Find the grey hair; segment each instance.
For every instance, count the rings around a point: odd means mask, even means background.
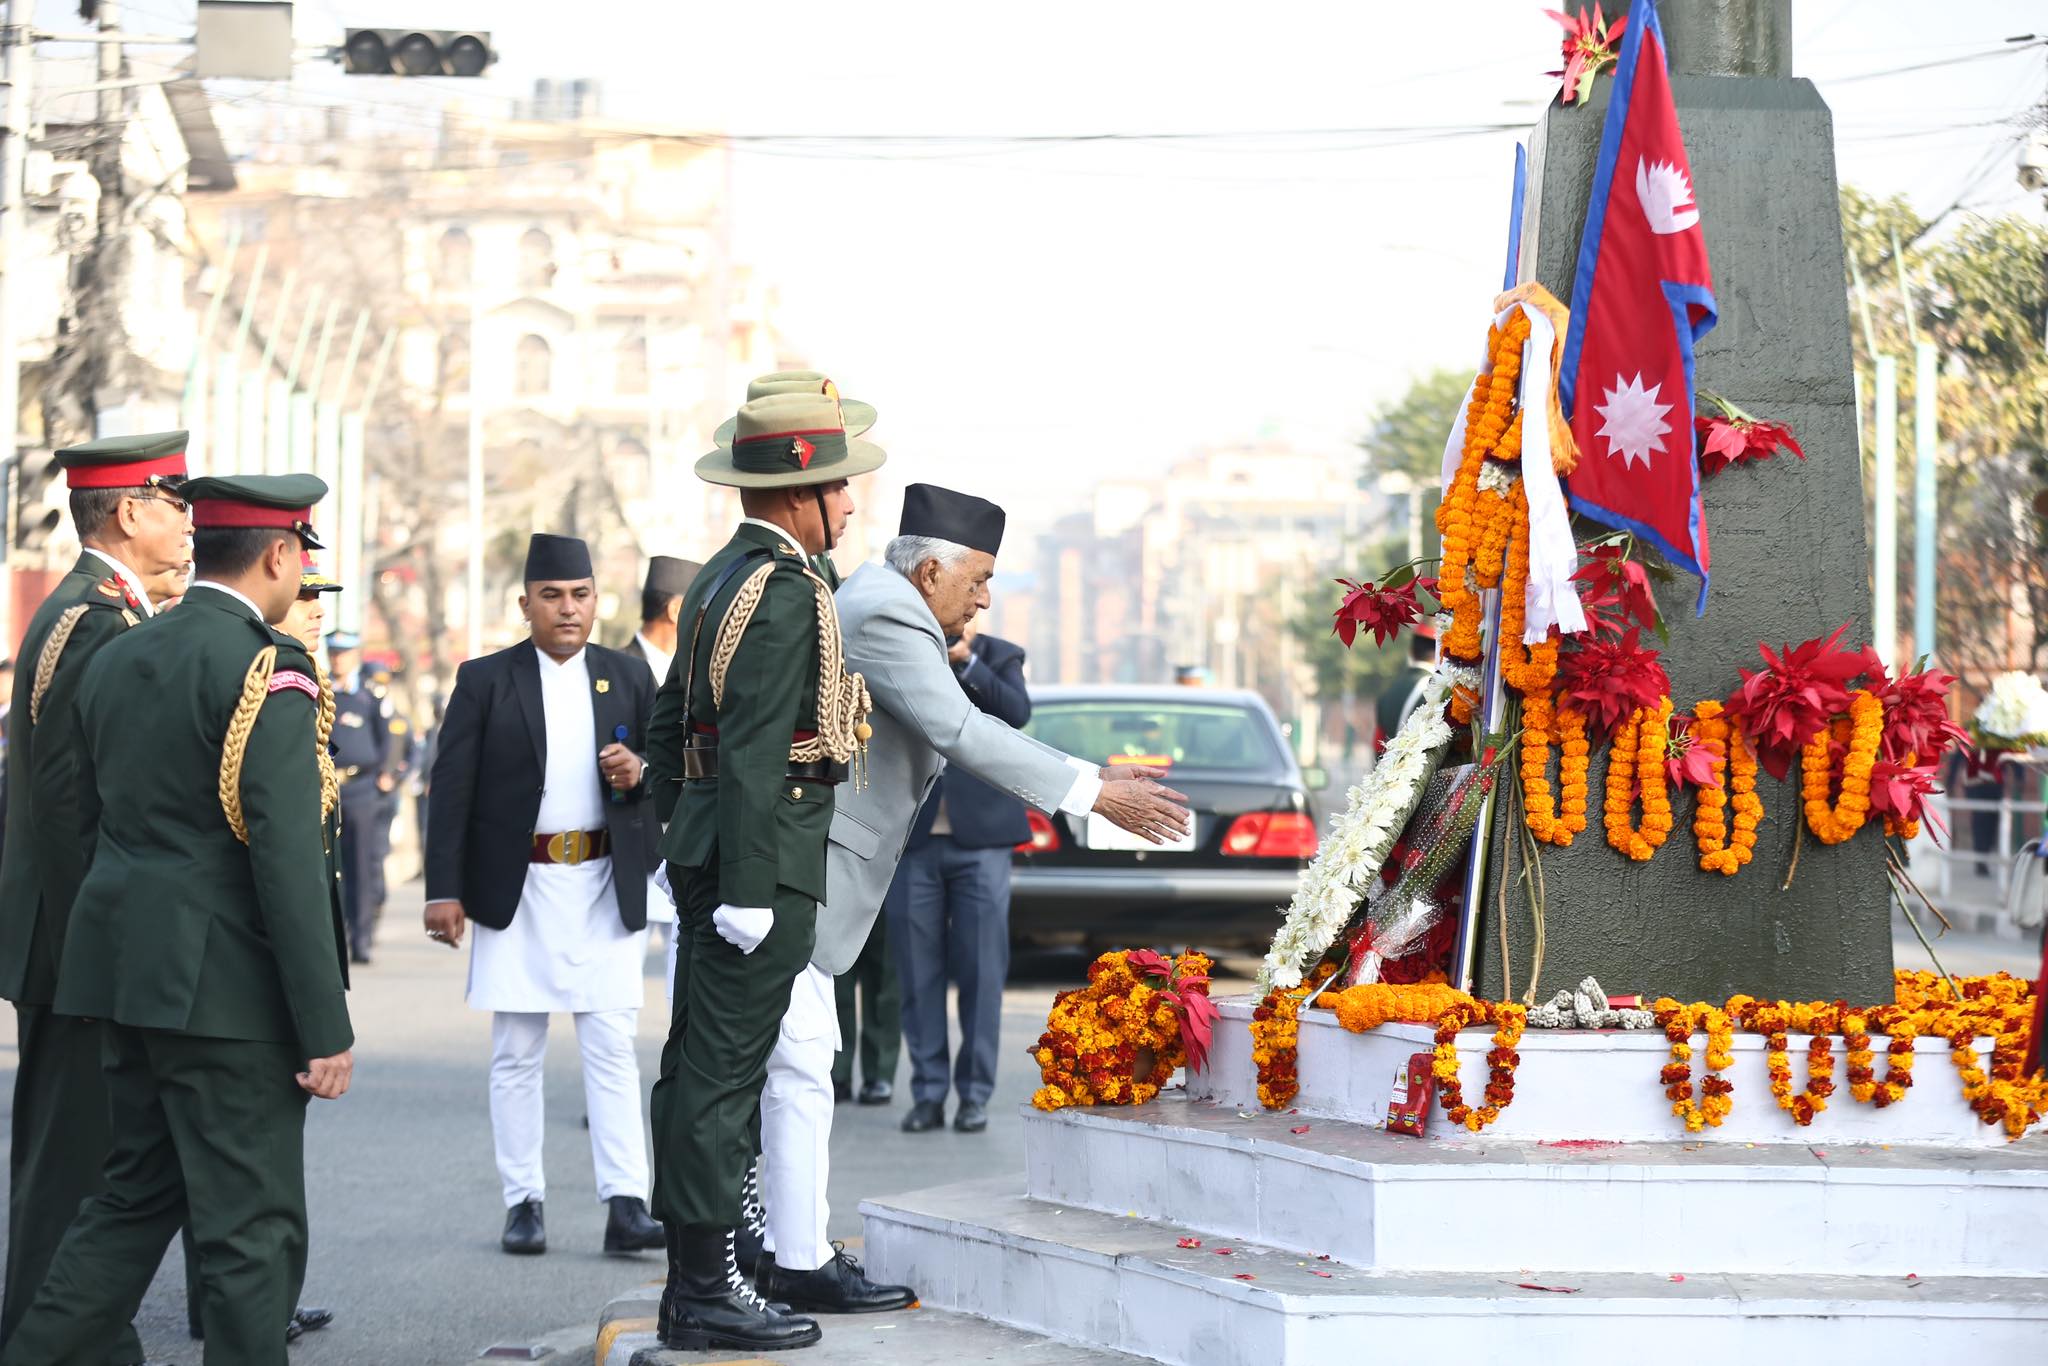
[[[939,538],[912,535],[894,537],[887,545],[884,552],[885,563],[905,577],[910,579],[924,562],[936,560],[943,569],[950,569],[972,552],[968,547]]]

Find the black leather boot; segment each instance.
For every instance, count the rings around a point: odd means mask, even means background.
[[[636,1197],[615,1196],[608,1199],[609,1212],[603,1247],[605,1253],[627,1255],[662,1247],[664,1243],[663,1227],[651,1217],[644,1201]]]
[[[823,1336],[814,1319],[776,1311],[740,1274],[735,1255],[735,1229],[688,1227],[678,1230],[670,1279],[663,1298],[666,1326],[661,1333],[662,1344],[671,1349],[697,1351],[719,1348],[767,1351],[785,1350],[815,1345]]]
[[[911,1286],[875,1284],[867,1278],[859,1262],[846,1252],[843,1244],[834,1242],[834,1257],[821,1268],[805,1272],[791,1271],[770,1260],[763,1263],[757,1282],[763,1295],[809,1313],[864,1313],[885,1312],[906,1308],[915,1303],[917,1296]]]
[[[667,1277],[658,1308],[657,1329],[659,1338],[665,1342],[674,1332],[676,1308],[682,1290],[681,1243],[678,1226],[663,1223],[667,1260]]]

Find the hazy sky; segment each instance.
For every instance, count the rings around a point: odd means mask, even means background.
[[[600,77],[610,113],[738,134],[1020,135],[1118,133],[1242,133],[1238,138],[1038,144],[779,144],[743,154],[737,167],[738,250],[779,287],[781,325],[793,346],[880,408],[895,483],[927,477],[974,488],[1032,519],[1081,506],[1095,477],[1155,472],[1200,443],[1271,434],[1338,447],[1356,438],[1374,407],[1435,364],[1466,364],[1502,269],[1513,133],[1432,138],[1430,126],[1531,122],[1552,92],[1558,33],[1534,0],[1473,0],[1460,4],[1227,4],[1041,0],[1031,4],[645,3],[570,6],[526,0],[312,0],[299,6],[301,37],[397,20],[490,28],[503,59],[486,82],[438,82],[446,90],[513,98],[538,75]],[[1952,203],[2039,213],[2014,183],[2010,117],[2041,100],[2048,73],[2042,49],[1916,72],[1846,79],[1988,50],[2012,34],[2048,31],[2040,0],[1972,0],[1936,11],[1914,0],[1795,0],[1795,62],[1835,107],[1842,177],[1877,192],[1905,191],[1927,212]],[[369,100],[370,82],[315,71],[289,92],[296,101]],[[191,14],[191,0],[133,0],[136,26]],[[75,7],[42,0],[46,23]]]

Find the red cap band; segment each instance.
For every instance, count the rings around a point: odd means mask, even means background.
[[[311,507],[281,508],[223,499],[204,499],[192,505],[194,527],[276,529],[302,531],[310,529]]]
[[[184,477],[187,473],[185,452],[179,452],[172,455],[128,463],[72,466],[66,469],[67,485],[73,489],[144,487],[155,477]]]

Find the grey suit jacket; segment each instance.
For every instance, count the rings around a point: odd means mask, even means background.
[[[864,946],[924,800],[947,761],[1044,812],[1054,811],[1072,788],[1080,764],[980,711],[965,695],[948,662],[942,631],[920,594],[902,575],[884,565],[866,564],[838,589],[837,602],[848,669],[863,674],[874,701],[867,787],[839,786],[827,850],[827,897],[819,907],[813,964],[832,974],[846,971]]]

